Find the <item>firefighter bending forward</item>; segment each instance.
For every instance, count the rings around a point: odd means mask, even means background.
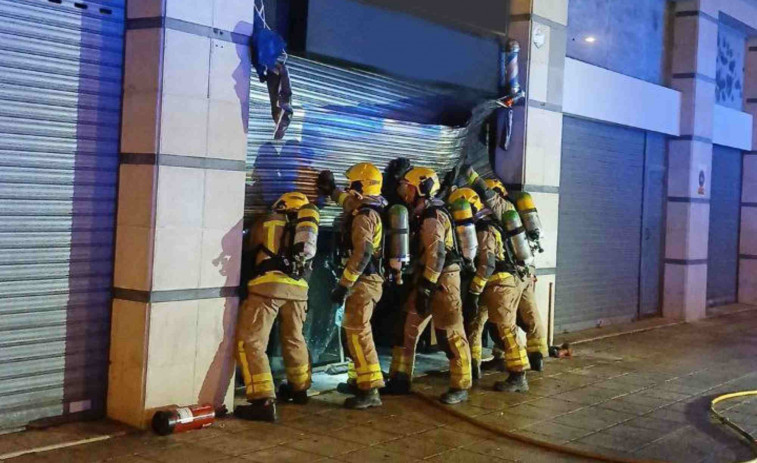
[[[479,354],[474,360],[473,371],[477,370],[476,363],[480,362],[483,326],[487,318],[496,328],[496,343],[503,349],[507,370],[510,374],[506,380],[495,383],[494,390],[512,392],[526,392],[528,388],[525,373],[529,366],[525,347],[519,344],[517,338],[516,314],[519,295],[518,279],[514,276],[515,269],[506,255],[505,232],[488,209],[483,209],[483,204],[477,193],[470,188],[464,187],[453,192],[449,199],[450,203],[462,198],[470,203],[475,219],[479,247],[476,259],[476,271],[464,300],[465,310],[476,315],[471,322],[468,331],[472,351]]]
[[[400,394],[409,393],[413,374],[416,347],[420,336],[432,318],[437,337],[450,362],[450,389],[439,398],[445,404],[456,404],[468,399],[468,390],[471,386],[471,366],[470,351],[464,330],[460,289],[460,258],[456,247],[452,220],[442,201],[434,198],[441,186],[437,174],[431,169],[415,167],[405,174],[398,187],[399,195],[407,205],[413,216],[415,237],[412,242],[411,251],[417,257],[412,287],[405,308],[406,316],[402,334],[402,341],[394,346],[389,378],[385,392]]]
[[[537,371],[543,371],[543,360],[548,354],[548,350],[545,327],[541,318],[535,298],[534,287],[536,279],[532,268],[524,278],[514,277],[514,281],[518,284],[520,295],[516,303],[518,320],[526,333],[527,344],[526,348],[531,369]],[[483,200],[484,204],[493,211],[495,219],[501,219],[505,212],[515,210],[514,206],[508,199],[508,193],[502,182],[496,179],[483,179],[469,166],[463,168],[463,174],[469,184]],[[484,369],[497,369],[501,371],[507,370],[507,363],[503,352],[495,347],[493,351],[494,359],[480,366]],[[474,326],[483,332],[487,318],[486,311],[480,312]],[[479,365],[481,358],[481,354],[479,350],[474,356],[474,361],[477,353]],[[479,338],[483,335],[478,333]]]
[[[385,385],[372,333],[371,320],[373,312],[383,293],[382,261],[381,263],[383,236],[382,216],[386,203],[381,194],[383,176],[375,166],[369,163],[358,163],[344,173],[350,182],[346,191],[336,187],[331,171],[321,171],[318,180],[318,189],[320,193],[328,195],[344,209],[345,217],[342,247],[348,257],[341,278],[332,293],[332,301],[338,306],[344,304],[345,308],[342,324],[344,345],[350,359],[348,383],[339,384],[338,391],[355,395],[345,400],[345,407],[353,409],[365,409],[382,405],[378,390]]]
[[[299,404],[307,403],[307,391],[311,384],[311,368],[309,354],[302,331],[307,313],[309,260],[314,255],[319,221],[318,209],[301,193],[293,192],[282,195],[272,206],[272,212],[256,222],[251,232],[254,261],[253,277],[248,284],[248,296],[241,308],[236,332],[238,361],[242,371],[249,405],[236,407],[234,414],[243,419],[266,421],[276,421],[276,413],[274,384],[266,351],[271,330],[276,317],[280,314],[282,348],[287,380],[279,389],[279,399],[292,401]]]

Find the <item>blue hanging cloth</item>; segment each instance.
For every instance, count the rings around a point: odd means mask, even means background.
[[[271,105],[272,117],[275,123],[274,139],[282,139],[290,123],[293,112],[291,100],[292,95],[290,79],[286,65],[286,43],[280,35],[269,28],[265,20],[265,13],[263,4],[258,8],[256,0],[255,7],[254,29],[251,44],[251,60],[261,83],[267,84]]]

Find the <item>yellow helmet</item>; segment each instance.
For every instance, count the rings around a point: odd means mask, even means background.
[[[432,197],[440,190],[440,182],[438,176],[434,170],[422,167],[414,167],[404,175],[404,180],[417,189],[419,196],[426,198]]]
[[[498,179],[486,179],[485,182],[488,188],[493,190],[503,196],[507,196],[508,193],[503,183]]]
[[[365,196],[377,196],[381,194],[383,179],[382,173],[371,163],[364,162],[356,164],[349,168],[345,173],[349,181],[349,189],[359,193]]]
[[[463,187],[457,189],[451,193],[448,199],[448,203],[450,204],[461,198],[466,199],[475,210],[477,212],[483,210],[483,204],[478,194],[472,189],[468,187]]]
[[[297,192],[290,192],[284,194],[273,204],[272,209],[277,212],[291,212],[298,211],[303,205],[309,204],[309,200],[303,193]]]

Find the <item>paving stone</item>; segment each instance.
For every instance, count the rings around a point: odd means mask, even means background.
[[[417,437],[432,441],[450,447],[454,448],[466,446],[482,440],[481,436],[473,434],[469,434],[460,430],[457,425],[452,425],[425,432],[413,437]]]
[[[501,439],[484,441],[464,448],[475,453],[479,453],[495,459],[503,458],[505,459],[531,463],[580,462],[594,461],[550,451],[510,439]]]
[[[551,421],[548,421],[535,424],[523,429],[550,438],[550,440],[555,440],[559,442],[566,442],[579,439],[591,433],[591,431]]]
[[[349,423],[338,419],[321,414],[319,415],[309,415],[292,421],[286,424],[286,427],[298,429],[305,432],[309,432],[316,429],[323,433],[332,433],[349,426]]]
[[[372,445],[396,439],[399,437],[398,435],[363,425],[361,426],[352,426],[344,432],[338,433],[339,439],[349,441],[364,445]],[[332,433],[332,435],[337,435],[337,434]]]
[[[690,427],[685,427],[673,432],[650,444],[638,450],[635,454],[638,457],[655,459],[674,462],[690,462],[699,461],[710,456],[712,450],[714,445],[713,441]]]
[[[565,413],[565,412],[555,410],[550,408],[542,407],[536,407],[529,403],[506,409],[506,414],[512,414],[543,420],[548,420]]]
[[[626,425],[638,428],[647,429],[662,432],[672,432],[682,427],[686,427],[686,424],[662,419],[657,419],[647,416],[640,416],[625,422]]]
[[[634,418],[636,415],[594,406],[596,407],[584,408],[577,411],[554,418],[555,422],[579,428],[597,431]]]
[[[506,430],[510,430],[524,428],[539,422],[543,420],[518,415],[514,415],[500,412],[493,412],[493,413],[480,417],[479,420],[496,428]]]
[[[416,421],[412,421],[396,416],[392,416],[390,417],[381,417],[376,420],[366,423],[366,426],[380,430],[388,433],[397,435],[399,437],[417,434],[438,427],[438,424],[434,423],[424,423]]]
[[[276,446],[282,443],[280,439],[273,438],[268,435],[263,436],[246,433],[235,433],[203,440],[193,443],[197,446],[231,456],[237,456],[259,450]]]
[[[426,460],[432,462],[459,463],[492,463],[492,456],[488,456],[465,449],[456,449],[439,454]],[[506,453],[501,456],[496,458],[496,461],[518,461],[508,459]]]
[[[250,461],[261,463],[311,463],[322,458],[312,453],[304,452],[288,446],[277,446],[241,456],[241,460]]]
[[[231,455],[220,453],[219,451],[189,444],[180,444],[173,447],[149,450],[142,452],[138,452],[138,456],[154,461],[164,463],[174,463],[178,462],[185,463],[206,463],[215,462],[229,457]]]
[[[556,399],[579,403],[587,405],[592,405],[612,399],[620,395],[618,392],[593,386],[589,386],[553,396]]]
[[[353,463],[355,462],[366,463],[398,462],[398,463],[419,461],[417,458],[407,455],[392,452],[383,448],[373,446],[337,457],[341,461]]]
[[[557,414],[569,413],[585,407],[585,405],[576,403],[547,397],[548,398],[540,398],[536,400],[526,403],[532,407],[549,409],[553,411]]]
[[[303,439],[294,442],[288,445],[295,449],[314,454],[329,457],[333,457],[354,451],[367,446],[337,438],[321,435],[313,435]]]
[[[423,438],[423,435],[416,435],[386,442],[379,444],[376,448],[384,449],[388,451],[421,459],[423,459],[437,455],[456,447],[455,445],[444,445],[435,440]]]

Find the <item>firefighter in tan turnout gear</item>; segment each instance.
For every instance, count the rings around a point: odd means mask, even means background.
[[[241,308],[236,332],[238,361],[242,371],[249,405],[236,407],[235,414],[241,418],[255,420],[276,421],[276,413],[274,384],[266,351],[271,330],[276,318],[280,315],[282,348],[287,380],[279,389],[279,399],[302,404],[307,403],[307,391],[311,384],[311,363],[302,330],[306,318],[308,294],[308,283],[311,261],[315,254],[320,212],[302,193],[293,192],[282,195],[274,204],[271,212],[256,222],[251,230],[250,241],[254,262],[253,277],[248,284],[248,296]]]
[[[537,306],[534,291],[534,285],[536,281],[535,273],[533,268],[519,268],[524,277],[514,279],[519,285],[520,295],[517,300],[517,314],[519,323],[524,329],[526,333],[527,344],[526,348],[531,368],[536,371],[543,371],[543,358],[548,355],[548,349],[545,328]],[[502,182],[496,179],[483,180],[469,165],[461,170],[468,183],[476,192],[483,201],[487,208],[491,209],[495,218],[501,220],[507,212],[516,210],[512,202],[508,201],[508,193]],[[497,369],[504,372],[507,368],[504,353],[495,347],[493,360],[482,365],[482,369]],[[486,322],[486,312],[479,312],[479,316],[474,325],[478,330],[483,330]],[[480,351],[477,357],[480,361]]]
[[[442,201],[434,198],[441,186],[437,174],[431,169],[416,167],[405,173],[398,187],[399,195],[407,205],[414,218],[411,252],[417,260],[408,299],[405,308],[406,314],[401,341],[394,346],[389,379],[385,390],[389,393],[409,393],[413,374],[416,346],[419,338],[432,318],[437,337],[450,362],[450,389],[439,398],[445,404],[454,404],[467,400],[471,381],[470,351],[464,330],[460,292],[460,258],[457,250],[452,220]]]
[[[520,345],[517,340],[516,314],[519,292],[519,282],[515,276],[515,266],[508,254],[504,231],[499,223],[484,206],[478,194],[470,188],[464,187],[454,191],[448,199],[453,210],[460,210],[455,205],[462,202],[470,204],[476,226],[478,246],[477,256],[475,260],[476,271],[464,300],[465,310],[475,315],[468,328],[469,341],[473,355],[473,372],[478,369],[481,358],[481,350],[483,326],[487,319],[496,326],[496,341],[504,352],[507,369],[510,374],[506,380],[495,383],[495,390],[513,392],[524,392],[528,390],[525,372],[529,366],[525,346]]]
[[[383,175],[375,166],[369,163],[360,163],[351,167],[345,174],[349,182],[347,189],[343,190],[336,187],[331,171],[321,171],[317,185],[320,193],[327,195],[344,208],[345,217],[342,248],[348,257],[340,279],[332,294],[332,300],[337,306],[345,305],[342,327],[344,333],[343,340],[350,359],[348,383],[340,385],[339,391],[355,394],[345,401],[345,408],[364,409],[382,405],[378,392],[384,383],[378,356],[374,343],[370,321],[375,307],[382,295],[384,281],[381,262],[383,238],[382,213],[386,203],[381,195]]]

